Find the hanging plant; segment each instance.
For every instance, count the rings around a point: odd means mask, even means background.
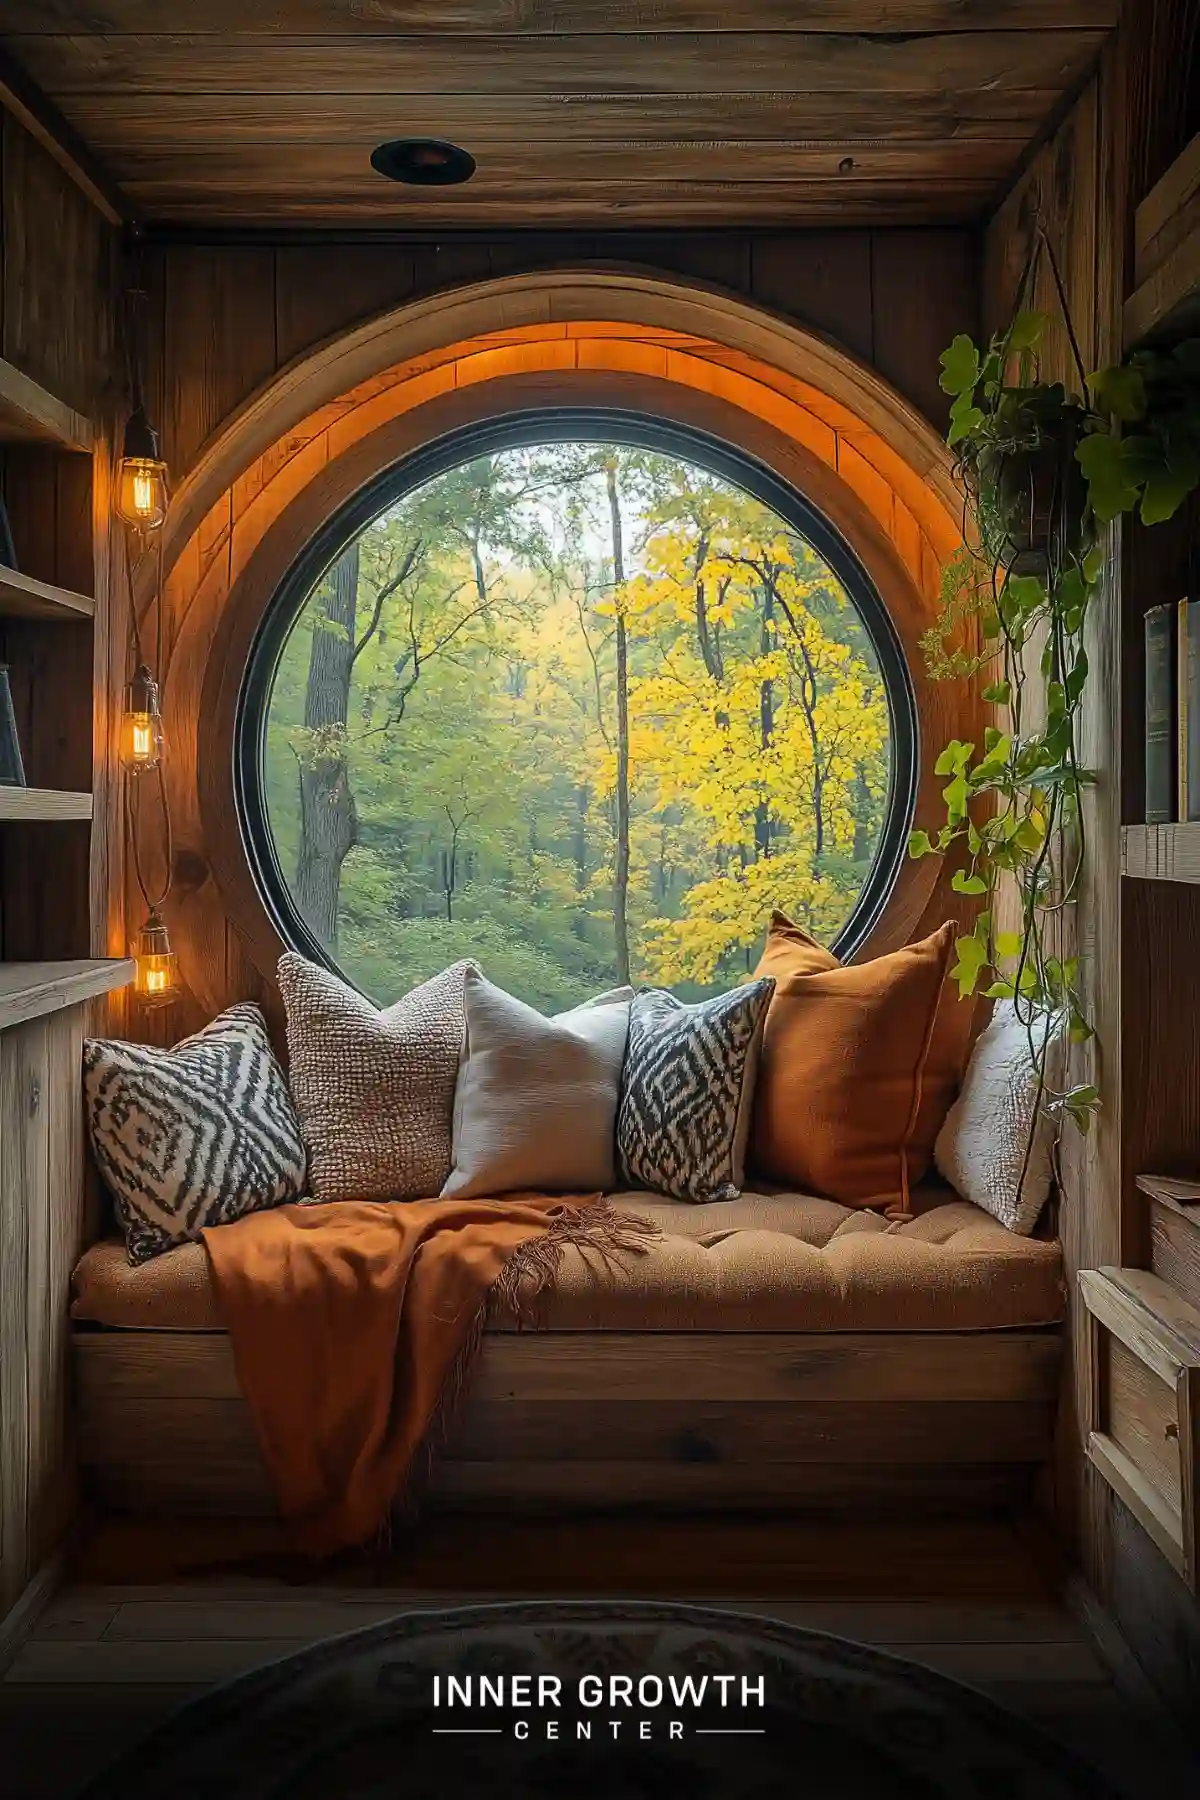
[[[957,336],[941,358],[941,388],[952,396],[949,437],[965,498],[964,545],[944,569],[940,616],[922,642],[930,672],[937,678],[984,676],[983,699],[1004,712],[1006,727],[988,726],[981,745],[953,740],[940,752],[934,771],[944,778],[945,823],[935,835],[913,831],[909,855],[955,852],[963,857],[951,887],[985,902],[972,931],[959,936],[954,974],[960,994],[1012,999],[1029,1036],[1042,1110],[1086,1129],[1100,1101],[1095,1086],[1055,1080],[1049,1051],[1064,1030],[1075,1043],[1093,1036],[1079,987],[1077,960],[1061,955],[1063,915],[1077,897],[1086,854],[1080,793],[1095,777],[1079,761],[1079,719],[1089,676],[1084,626],[1104,568],[1103,526],[1134,511],[1149,526],[1170,518],[1200,481],[1200,340],[1135,352],[1117,366],[1085,373],[1050,244],[1040,230],[1019,288],[1018,309],[1009,326],[982,350],[966,335]],[[1040,355],[1050,316],[1020,307],[1041,248],[1048,256],[1079,375],[1078,392],[1040,378]],[[1019,903],[1019,929],[996,930],[991,901],[1003,880],[1012,881]],[[1034,709],[1028,683],[1037,674],[1040,704]]]

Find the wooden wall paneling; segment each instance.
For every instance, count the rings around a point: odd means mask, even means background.
[[[49,1247],[46,1307],[49,1331],[43,1405],[47,1421],[45,1462],[40,1473],[37,1555],[40,1562],[48,1556],[67,1528],[78,1504],[74,1447],[74,1422],[70,1407],[68,1334],[71,1276],[87,1239],[89,1193],[86,1178],[85,1126],[78,1088],[84,1033],[84,1009],[71,1007],[47,1020],[48,1040],[47,1118],[49,1162]]]
[[[897,385],[941,431],[948,425],[949,398],[940,387],[939,356],[959,331],[979,335],[978,253],[976,240],[970,234],[944,230],[904,231],[871,233],[871,304],[873,323],[873,361],[879,372]]]
[[[220,422],[277,369],[275,286],[275,254],[271,249],[240,247],[218,249],[177,247],[166,260],[164,358],[168,372],[162,419],[164,453],[176,479],[189,467],[199,449]]]
[[[36,1567],[36,1524],[31,1515],[31,1464],[43,1452],[40,1375],[45,1355],[44,1294],[37,1289],[48,1268],[47,1205],[48,1173],[45,1102],[48,1079],[48,1041],[46,1020],[33,1020],[0,1036],[0,1263],[4,1277],[0,1284],[0,1528],[3,1534],[0,1561],[0,1616],[16,1601]]]
[[[413,298],[458,286],[488,279],[491,274],[491,247],[488,240],[474,236],[459,236],[450,233],[436,241],[423,241],[413,244]]]
[[[0,113],[0,216],[3,220],[5,273],[3,316],[0,322],[0,354],[88,418],[100,408],[112,382],[112,260],[116,234],[48,153],[11,115]]]
[[[1089,873],[1071,932],[1081,951],[1098,1044],[1077,1057],[1076,1079],[1098,1079],[1104,1092],[1104,1112],[1086,1140],[1067,1127],[1062,1147],[1063,1187],[1060,1222],[1071,1306],[1077,1310],[1076,1269],[1120,1261],[1120,897],[1118,720],[1121,670],[1115,623],[1121,590],[1119,533],[1112,532],[1108,543],[1105,582],[1093,610],[1088,647],[1093,676],[1081,731],[1083,759],[1101,778],[1085,802]],[[1119,138],[1122,72],[1117,56],[1110,54],[1054,137],[1041,151],[987,228],[983,243],[983,329],[987,334],[1003,328],[1012,313],[1037,229],[1044,228],[1058,260],[1074,328],[1087,366],[1118,352],[1124,269],[1121,255],[1124,179]],[[1087,1414],[1089,1371],[1078,1320],[1073,1323],[1074,1367],[1067,1375],[1060,1414],[1054,1503],[1061,1526],[1078,1547],[1089,1579],[1104,1592],[1101,1484],[1084,1459],[1080,1427]],[[1045,249],[1024,303],[1046,311],[1052,320],[1043,355],[1043,373],[1078,389],[1079,381]]]
[[[1129,1644],[1194,1748],[1200,1746],[1200,1732],[1197,1728],[1196,1696],[1200,1678],[1200,1608],[1180,1577],[1120,1499],[1106,1488],[1100,1497],[1107,1584],[1104,1597]]]
[[[780,234],[756,234],[750,238],[749,292],[756,301],[785,316],[793,318],[837,340],[867,363],[874,358],[874,294],[871,275],[872,237],[868,231],[838,231]]]
[[[1142,1264],[1148,1259],[1149,1205],[1134,1186],[1138,1172],[1195,1177],[1200,1163],[1200,1042],[1195,1025],[1200,1016],[1200,963],[1195,950],[1200,937],[1200,888],[1190,884],[1126,879],[1122,884],[1121,907],[1124,1052],[1120,1067],[1123,1098],[1122,1189],[1126,1205],[1124,1262]]]
[[[275,253],[276,353],[280,367],[353,322],[403,303],[414,294],[416,282],[414,252],[403,245],[351,245],[279,248]]]
[[[25,1360],[27,1249],[27,1216],[18,1183],[10,1177],[10,1161],[20,1150],[9,1143],[11,1128],[7,1103],[5,1041],[0,1037],[0,1266],[5,1272],[0,1284],[0,1618],[9,1610],[25,1587],[28,1564],[26,1519],[28,1418]]]

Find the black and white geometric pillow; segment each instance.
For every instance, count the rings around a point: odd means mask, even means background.
[[[110,1040],[86,1040],[84,1048],[84,1084],[87,1118],[95,1155],[125,1233],[130,1263],[135,1265],[199,1236],[203,1227],[229,1222],[249,1212],[297,1200],[305,1193],[306,1159],[299,1123],[282,1069],[274,1056],[260,1008],[240,1003],[170,1049]]]
[[[774,980],[766,977],[718,997],[686,1005],[664,990],[644,990],[633,999],[617,1124],[618,1161],[626,1183],[698,1203],[734,1199],[741,1192],[760,1047]]]

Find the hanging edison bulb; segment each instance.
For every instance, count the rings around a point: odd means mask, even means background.
[[[130,415],[125,428],[122,455],[117,467],[116,508],[121,518],[130,525],[144,532],[157,531],[165,521],[168,503],[167,465],[160,455],[157,434],[149,423],[143,408],[139,404]]]
[[[148,1006],[165,1005],[177,996],[179,989],[177,959],[172,949],[167,929],[158,910],[153,908],[138,934],[134,951],[136,966],[135,991],[141,1001]]]
[[[164,740],[158,686],[148,666],[143,663],[138,666],[125,690],[120,729],[120,759],[127,771],[133,774],[155,770],[162,759]]]

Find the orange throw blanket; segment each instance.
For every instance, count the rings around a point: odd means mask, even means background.
[[[408,1484],[415,1461],[455,1402],[480,1341],[490,1296],[522,1313],[556,1273],[562,1248],[570,1242],[605,1256],[643,1248],[656,1227],[616,1213],[603,1198],[517,1194],[498,1199],[436,1200],[399,1203],[344,1202],[263,1210],[203,1232],[221,1310],[230,1332],[239,1380],[252,1412],[282,1513],[301,1548],[319,1556],[362,1542],[380,1529]]]

